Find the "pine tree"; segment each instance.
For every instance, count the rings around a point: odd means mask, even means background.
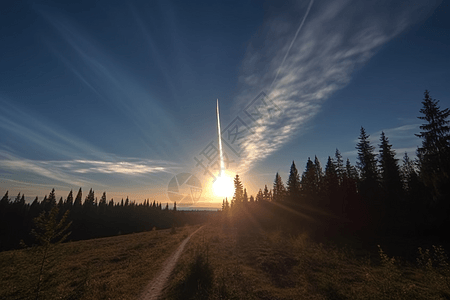
[[[82,191],[81,187],[80,187],[74,202],[74,208],[78,209],[79,208],[82,206]]]
[[[243,203],[246,204],[248,203],[248,197],[246,189],[244,187],[243,199]]]
[[[313,204],[315,199],[316,200],[317,200],[318,188],[317,183],[318,185],[317,179],[318,171],[317,173],[315,165],[309,157],[308,159],[305,170],[302,175],[301,184],[301,191],[302,195],[306,202]]]
[[[56,200],[55,189],[53,188],[48,197],[48,199],[46,195],[44,198],[41,204],[42,205],[44,210],[46,211],[50,211],[55,205],[56,207]]]
[[[9,204],[10,200],[9,197],[8,192],[7,190],[5,194],[0,201],[0,207],[5,207]]]
[[[323,179],[323,185],[325,190],[324,194],[326,199],[325,203],[329,209],[330,209],[335,213],[340,214],[342,209],[342,203],[340,203],[341,198],[337,197],[339,186],[339,179],[337,173],[336,166],[330,156],[328,159],[325,169],[325,173]]]
[[[261,189],[259,189],[258,193],[257,193],[255,201],[258,202],[264,201],[263,200],[263,193]]]
[[[361,194],[366,200],[370,199],[374,200],[377,196],[379,191],[378,186],[379,182],[377,166],[376,156],[374,152],[375,147],[371,145],[369,140],[369,136],[363,127],[361,127],[359,142],[356,147],[358,150],[357,162],[357,166],[360,172],[361,181],[359,189]]]
[[[450,129],[448,117],[450,116],[450,112],[449,108],[441,110],[439,106],[439,101],[430,97],[428,89],[424,94],[424,98],[422,102],[423,108],[419,111],[424,115],[417,118],[427,122],[420,126],[421,132],[415,135],[422,139],[422,146],[418,148],[417,152],[420,164],[421,177],[424,183],[431,191],[435,203],[442,199],[448,199],[450,195]]]
[[[270,201],[269,192],[267,185],[265,185],[263,192],[263,200],[266,201]]]
[[[87,196],[86,197],[84,202],[83,205],[84,208],[89,210],[94,206],[95,196],[94,192],[91,188]]]
[[[70,235],[69,228],[72,223],[67,221],[68,215],[68,211],[64,214],[60,220],[58,221],[57,217],[59,213],[59,210],[57,206],[53,206],[49,212],[42,212],[39,216],[34,219],[35,227],[31,232],[36,238],[40,245],[38,249],[41,253],[41,257],[40,266],[38,274],[38,279],[36,285],[36,299],[39,299],[39,295],[42,289],[42,285],[45,281],[44,277],[49,259],[52,259],[53,254],[52,251],[54,245],[61,243]]]
[[[286,185],[287,187],[287,193],[288,201],[292,204],[297,204],[299,203],[300,195],[300,179],[299,174],[294,161],[293,161],[291,165],[289,177]]]
[[[342,185],[344,194],[343,199],[343,213],[348,217],[354,220],[360,217],[360,213],[359,209],[361,204],[359,201],[358,191],[357,188],[359,180],[358,172],[355,167],[351,165],[350,161],[347,157],[344,176]]]
[[[236,204],[242,203],[243,199],[243,186],[240,179],[238,174],[237,173],[234,179],[234,186],[235,192],[233,198],[233,202]]]
[[[398,159],[395,158],[396,153],[395,152],[390,144],[388,139],[382,131],[380,139],[381,143],[379,146],[380,148],[379,160],[381,185],[383,189],[385,196],[389,201],[393,201],[398,202],[402,196],[402,182],[399,168],[398,163]],[[391,203],[387,204],[390,206]]]
[[[339,182],[340,186],[342,184],[345,172],[345,169],[342,156],[339,150],[336,147],[335,158],[335,166],[336,172]]]
[[[277,171],[273,185],[273,195],[272,195],[274,203],[275,202],[280,202],[284,201],[285,196],[286,192],[286,189],[282,181],[281,176],[280,176]]]
[[[68,195],[65,203],[66,205],[66,209],[70,209],[72,207],[73,203],[73,192],[71,189]]]

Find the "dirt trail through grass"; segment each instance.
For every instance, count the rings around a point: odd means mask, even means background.
[[[177,249],[167,260],[164,264],[164,266],[160,273],[148,284],[144,291],[139,299],[142,300],[156,300],[160,295],[163,289],[166,285],[167,281],[177,262],[186,245],[192,236],[204,227],[202,226],[192,233],[185,239],[183,241]]]

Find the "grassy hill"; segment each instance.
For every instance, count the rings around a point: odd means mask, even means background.
[[[156,274],[164,262],[177,247],[179,243],[199,226],[178,228],[174,234],[171,230],[160,230],[112,237],[65,243],[55,246],[44,269],[43,276],[43,290],[40,299],[136,299],[148,283]],[[38,248],[28,248],[28,249],[0,252],[0,299],[35,299],[36,295],[34,291],[38,280],[41,258]]]
[[[352,246],[339,246],[332,242],[325,244],[315,242],[305,234],[293,236],[277,230],[270,231],[226,229],[221,227],[207,226],[192,238],[172,277],[171,285],[165,290],[164,299],[187,299],[191,297],[198,299],[450,299],[450,271],[446,255],[440,247],[432,248],[427,252],[424,248],[421,255],[417,254],[417,259],[408,261],[400,257],[393,258],[375,243],[367,251],[366,246],[358,246],[358,241],[353,241]]]
[[[277,230],[243,229],[225,228],[219,225],[209,224],[192,237],[172,275],[169,286],[164,290],[163,299],[450,299],[450,270],[445,252],[439,247],[423,249],[421,254],[415,248],[416,258],[407,260],[401,257],[392,257],[390,253],[385,253],[383,244],[378,248],[375,240],[372,246],[360,246],[355,240],[347,246],[331,242],[317,243],[306,234],[290,235]],[[179,228],[174,233],[169,230],[154,231],[113,237],[66,243],[56,246],[45,269],[42,299],[137,299],[146,285],[158,272],[164,262],[180,243],[185,238],[199,226]],[[34,291],[40,266],[38,249],[30,249],[0,252],[0,299],[35,299]]]

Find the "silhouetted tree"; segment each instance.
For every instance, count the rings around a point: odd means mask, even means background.
[[[301,193],[303,198],[307,203],[316,205],[315,200],[317,200],[318,192],[318,179],[317,175],[318,175],[315,164],[314,164],[309,157],[308,159],[305,170],[302,175],[301,184]]]
[[[71,209],[73,205],[73,192],[71,189],[70,191],[65,202],[66,211],[67,209]]]
[[[339,197],[337,197],[339,189],[339,179],[337,173],[336,166],[330,156],[328,159],[325,169],[325,173],[323,179],[324,193],[325,203],[327,207],[333,212],[337,214],[342,214],[342,202],[341,204],[342,199]]]
[[[82,204],[82,191],[81,187],[80,187],[74,202],[74,209],[79,210],[77,209],[81,208]]]
[[[357,162],[357,166],[360,172],[360,186],[359,188],[360,192],[364,198],[370,198],[374,200],[374,196],[378,194],[378,186],[379,180],[377,166],[376,156],[374,152],[375,147],[371,145],[369,140],[369,136],[363,127],[361,127],[359,141],[356,147],[358,151]]]
[[[379,146],[380,148],[379,153],[380,177],[381,187],[382,187],[384,196],[387,202],[386,205],[388,210],[397,209],[396,205],[398,205],[401,200],[403,190],[401,177],[397,159],[395,157],[396,154],[389,143],[388,139],[382,131],[380,139],[381,144]]]
[[[273,193],[272,197],[274,202],[283,202],[286,195],[286,189],[282,181],[281,176],[280,176],[277,171],[273,185]]]
[[[335,162],[334,160],[335,166],[336,174],[338,178],[340,186],[342,184],[345,172],[345,169],[342,156],[339,150],[336,147],[335,156]]]
[[[420,165],[420,175],[426,187],[430,188],[433,204],[437,204],[441,199],[446,199],[445,202],[449,202],[450,194],[450,131],[449,120],[450,112],[449,108],[441,110],[439,106],[439,101],[430,97],[428,90],[425,90],[422,109],[419,111],[424,115],[417,118],[427,122],[419,127],[422,130],[417,136],[422,139],[422,146],[418,148],[417,152]]]
[[[300,179],[299,174],[294,161],[293,161],[290,168],[290,172],[288,180],[286,185],[287,187],[287,197],[290,204],[299,204],[300,196]]]
[[[242,203],[243,199],[243,186],[240,179],[238,174],[237,173],[234,179],[234,186],[235,192],[233,198],[233,200],[234,204],[238,204]]]
[[[256,202],[260,202],[263,201],[263,193],[261,189],[260,188],[256,196]]]

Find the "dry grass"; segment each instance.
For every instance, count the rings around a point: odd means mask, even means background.
[[[416,262],[407,262],[383,252],[376,253],[377,246],[374,240],[375,253],[344,247],[316,243],[306,235],[290,236],[278,231],[238,231],[234,229],[225,229],[219,226],[207,225],[191,238],[172,275],[170,283],[163,293],[163,299],[450,299],[450,271],[447,259],[441,249],[437,248],[428,252],[424,249]],[[198,227],[189,227],[181,229],[149,232],[63,244],[54,249],[53,264],[48,266],[42,299],[136,299],[151,279],[156,275],[169,255],[173,253],[181,241]],[[0,252],[0,299],[33,299],[33,290],[38,272],[36,251],[32,249]]]
[[[157,273],[164,262],[177,247],[182,240],[199,226],[193,227],[178,228],[175,232],[168,230],[154,231],[120,236],[68,243],[55,246],[44,273],[44,288],[41,299],[136,299],[146,285]],[[35,299],[34,289],[36,285],[39,265],[39,253],[35,247],[30,249],[0,252],[0,299]]]
[[[448,268],[432,267],[421,267],[415,263],[395,259],[382,252],[374,255],[359,249],[357,253],[348,247],[324,246],[309,239],[307,235],[287,236],[279,231],[265,232],[238,232],[232,229],[227,230],[209,225],[192,238],[173,275],[169,287],[165,289],[164,299],[450,299],[450,273]],[[202,269],[212,273],[212,282],[205,286],[204,282],[208,282],[194,268],[200,254],[207,263]],[[198,279],[199,286],[192,287],[193,277]]]

